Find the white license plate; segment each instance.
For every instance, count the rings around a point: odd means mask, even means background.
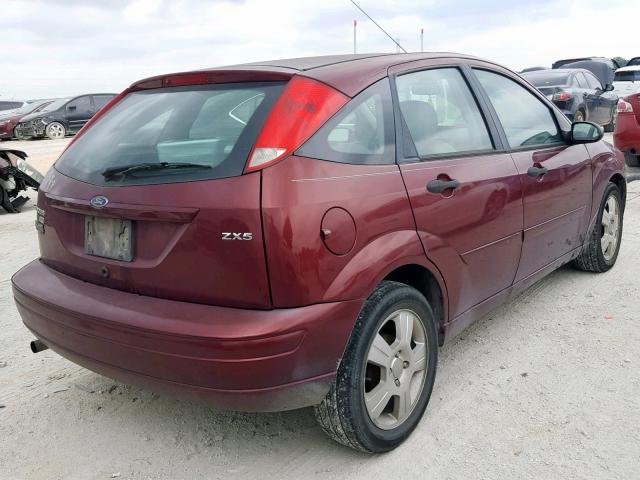
[[[85,216],[85,252],[90,255],[125,261],[133,261],[133,233],[131,220],[91,216]]]

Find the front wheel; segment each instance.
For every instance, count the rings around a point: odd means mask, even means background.
[[[613,183],[609,183],[605,190],[595,226],[587,243],[575,261],[575,265],[582,270],[601,273],[610,269],[616,262],[621,242],[624,206],[622,200],[620,189]]]
[[[583,110],[581,109],[580,109],[575,113],[573,122],[581,122],[585,121],[586,117],[586,116]]]
[[[437,332],[433,312],[423,295],[413,288],[401,283],[386,281],[380,284],[367,300],[359,316],[338,369],[336,379],[330,391],[320,405],[315,407],[315,414],[319,424],[328,435],[338,442],[355,449],[367,452],[384,452],[393,449],[405,440],[417,426],[426,408],[434,384],[437,360]]]
[[[53,122],[48,124],[45,130],[45,135],[50,139],[57,139],[64,138],[66,134],[66,129],[61,123],[57,122]]]
[[[614,132],[617,116],[615,110],[614,110],[611,116],[611,120],[608,124],[604,126],[604,131],[607,132]]]

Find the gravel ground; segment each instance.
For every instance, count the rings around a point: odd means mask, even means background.
[[[463,333],[440,351],[439,369],[432,400],[420,425],[404,446],[386,455],[366,456],[332,443],[316,425],[310,409],[276,414],[252,414],[225,412],[168,398],[115,382],[74,365],[49,350],[33,356],[27,346],[32,337],[22,325],[12,300],[9,281],[13,272],[38,255],[32,202],[18,215],[0,214],[0,239],[3,246],[0,280],[0,479],[175,479],[210,478],[241,479],[360,478],[396,478],[571,479],[637,479],[640,464],[640,346],[638,279],[640,271],[640,181],[630,184],[622,246],[617,266],[606,274],[594,275],[563,267]],[[22,147],[30,154],[33,164],[44,170],[68,141],[8,142],[2,146]]]

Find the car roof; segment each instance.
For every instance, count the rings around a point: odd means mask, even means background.
[[[426,52],[422,53],[376,53],[320,56],[295,58],[254,62],[231,66],[208,69],[203,71],[248,70],[275,71],[291,75],[296,74],[302,75],[319,80],[336,88],[349,96],[353,96],[371,84],[387,76],[387,72],[390,67],[409,62],[443,58],[463,59],[481,61],[492,63],[469,55],[447,52]]]

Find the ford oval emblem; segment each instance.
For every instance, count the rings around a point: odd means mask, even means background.
[[[90,201],[90,203],[93,207],[98,208],[102,208],[107,205],[109,201],[107,197],[103,196],[94,196]]]

